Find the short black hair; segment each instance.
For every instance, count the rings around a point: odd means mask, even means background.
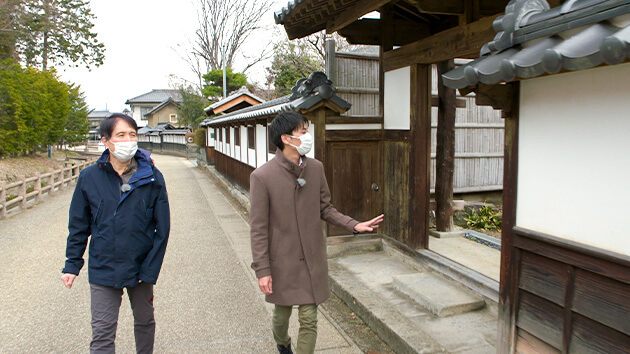
[[[292,135],[293,132],[301,126],[301,123],[305,123],[308,125],[309,123],[306,117],[301,114],[293,112],[284,112],[279,114],[274,118],[269,127],[269,138],[273,144],[282,150],[284,150],[284,145],[281,139],[281,135],[285,134]]]
[[[115,113],[110,116],[102,121],[99,128],[100,133],[101,137],[103,137],[107,140],[109,140],[118,121],[122,119],[128,123],[131,127],[135,129],[137,134],[138,128],[136,121],[131,117],[125,114],[121,113]]]

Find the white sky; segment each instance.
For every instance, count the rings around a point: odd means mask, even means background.
[[[62,80],[79,84],[86,97],[90,109],[102,110],[106,108],[113,112],[120,112],[127,106],[123,103],[128,99],[156,89],[169,89],[169,75],[173,74],[194,82],[195,76],[173,48],[177,48],[178,44],[187,45],[188,39],[192,40],[197,26],[197,15],[193,0],[170,1],[166,0],[91,0],[92,13],[96,16],[94,31],[98,33],[98,39],[105,44],[106,50],[104,64],[89,71],[83,68],[57,68]],[[286,5],[286,1],[281,2],[277,0],[268,13],[261,15],[261,24],[267,28],[251,35],[241,49],[249,56],[262,51],[265,45],[271,41],[274,26],[281,30],[285,37],[283,27],[274,24],[273,12]],[[271,65],[267,62],[258,64],[246,72],[250,81],[264,82],[265,74],[265,67]],[[234,70],[239,72],[246,66],[241,56],[235,60]]]

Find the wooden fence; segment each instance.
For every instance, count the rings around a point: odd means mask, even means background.
[[[30,177],[21,176],[18,181],[9,183],[0,179],[0,219],[6,219],[8,210],[16,208],[23,210],[27,208],[27,202],[34,200],[36,204],[42,200],[43,195],[47,193],[51,195],[57,191],[65,188],[78,179],[79,172],[86,167],[94,163],[94,159],[81,162],[80,164],[73,163],[57,170],[50,168],[48,172]],[[15,192],[14,194],[8,191]]]
[[[455,159],[453,189],[455,193],[465,193],[502,190],[503,175],[504,121],[501,117],[501,112],[486,106],[477,106],[473,94],[463,97],[457,92],[457,100],[455,134]],[[377,54],[365,54],[334,52],[334,48],[327,43],[327,72],[336,87],[336,91],[339,96],[352,104],[352,108],[342,115],[352,118],[363,118],[367,116],[383,116],[379,110],[379,59]],[[437,103],[437,68],[433,64],[432,73],[432,91],[433,101],[432,116],[430,189],[434,192],[436,179]]]

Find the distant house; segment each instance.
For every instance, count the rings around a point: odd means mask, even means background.
[[[207,115],[210,116],[222,113],[230,113],[245,108],[265,102],[264,100],[251,93],[244,85],[238,90],[227,97],[219,101],[212,104],[204,109]]]
[[[106,110],[94,110],[88,114],[89,128],[89,141],[96,141],[100,140],[100,135],[99,128],[101,121],[111,116],[113,113]]]
[[[160,123],[169,123],[177,125],[178,121],[177,109],[180,103],[176,102],[172,97],[170,97],[164,101],[145,114],[144,113],[143,119],[146,119],[148,126],[156,126]]]
[[[150,126],[154,126],[161,122],[177,122],[177,114],[174,106],[182,102],[182,97],[178,90],[162,89],[155,89],[150,92],[138,96],[127,100],[125,103],[131,106],[131,115],[137,123],[139,127]],[[151,117],[155,118],[150,123],[149,120]],[[157,111],[158,106],[161,106]]]

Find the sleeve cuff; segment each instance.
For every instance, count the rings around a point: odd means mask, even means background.
[[[252,262],[251,267],[256,273],[257,278],[260,278],[266,276],[271,275],[270,264],[269,259],[264,259],[266,260],[261,260]]]
[[[78,267],[70,265],[67,264],[61,271],[64,274],[73,274],[78,276],[79,275],[79,271]]]

